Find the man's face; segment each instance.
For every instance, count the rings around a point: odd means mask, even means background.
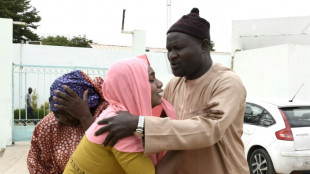
[[[193,79],[190,77],[194,77],[196,73],[200,70],[204,62],[203,63],[202,54],[202,42],[198,39],[189,35],[183,33],[177,32],[172,32],[167,34],[167,38],[166,47],[168,51],[168,57],[174,75],[179,77],[183,77],[184,76],[188,79]]]
[[[30,94],[32,93],[32,89],[30,87],[28,90],[29,95]]]

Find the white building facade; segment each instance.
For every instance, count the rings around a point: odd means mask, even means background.
[[[303,86],[297,94],[295,99],[310,101],[310,73],[309,64],[310,66],[310,16],[306,17],[283,18],[269,19],[265,19],[238,21],[233,22],[232,48],[233,52],[233,69],[238,73],[246,87],[249,98],[274,98],[291,99],[296,93],[301,86]]]

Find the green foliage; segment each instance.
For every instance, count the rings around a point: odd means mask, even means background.
[[[38,97],[38,92],[37,94],[36,89],[33,89],[33,90],[31,97],[31,101],[32,99],[31,104],[33,108],[33,109],[37,109],[39,107],[37,105],[38,101],[37,103]]]
[[[36,101],[38,96],[34,88],[32,98],[32,105],[34,110],[35,118],[37,119],[41,119],[50,112],[49,107],[49,102],[47,101],[44,102],[44,104],[41,104],[39,109],[37,109],[37,104],[38,103],[33,103],[34,99],[35,99]],[[14,112],[14,119],[19,119],[19,109],[15,109]],[[21,109],[20,112],[21,112],[20,116],[21,114],[21,119],[25,119],[26,117],[25,115],[26,109]],[[30,115],[28,113],[27,117],[30,119],[32,119]],[[34,104],[35,104],[36,107],[34,107]],[[36,96],[36,98],[33,97]]]
[[[40,110],[44,113],[44,109],[45,111],[45,113],[49,113],[49,102],[47,101],[45,101],[43,105],[42,103],[40,106]]]
[[[92,40],[88,40],[85,35],[83,37],[79,35],[80,36],[74,36],[70,41],[70,45],[68,46],[77,47],[89,47],[88,43],[92,43]]]
[[[37,119],[41,119],[50,112],[48,111],[50,110],[46,110],[44,115],[44,110],[38,109],[34,109],[35,118]],[[15,109],[14,112],[14,119],[19,119],[19,109]],[[21,119],[25,119],[26,117],[25,115],[26,109],[22,109],[20,110],[21,112]],[[28,119],[31,119],[31,117],[29,114],[27,115]]]
[[[52,36],[47,36],[49,37],[43,38],[41,39],[42,43],[42,45],[50,45],[61,46],[78,47],[89,47],[88,44],[88,43],[92,43],[92,40],[88,40],[85,35],[83,36],[75,36],[71,39],[66,38],[68,37],[62,36],[57,35],[56,37]]]
[[[50,36],[46,37],[48,38],[44,38],[40,41],[42,41],[42,45],[48,45],[63,46],[69,46],[69,42],[68,38],[67,38],[63,36],[55,36],[57,37]]]
[[[215,45],[214,41],[211,41],[210,45],[211,45],[210,51],[215,51],[214,47]]]
[[[40,110],[46,109],[44,110],[49,110],[49,102],[47,101],[45,101],[43,105],[42,103],[40,106]]]
[[[31,40],[35,41],[39,39],[38,35],[33,32],[34,29],[37,29],[38,25],[34,24],[41,20],[41,17],[37,14],[39,13],[36,9],[36,8],[31,6],[30,4],[30,0],[0,0],[0,17],[3,18],[10,18],[14,21],[25,22],[29,25],[25,26],[17,25],[13,25],[13,42],[16,43],[21,43],[21,41],[27,41]]]

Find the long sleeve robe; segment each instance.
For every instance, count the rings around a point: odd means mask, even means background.
[[[250,174],[244,152],[244,147],[241,138],[243,131],[243,118],[245,106],[246,95],[246,91],[240,79],[233,71],[218,64],[213,64],[211,68],[202,76],[196,79],[185,81],[185,78],[176,77],[171,80],[165,89],[164,94],[164,98],[174,106],[178,116],[178,120],[161,119],[150,117],[145,117],[145,154],[154,153],[167,150],[186,150],[182,158],[178,169],[177,174]],[[213,109],[219,109],[224,111],[223,117],[218,120],[213,120],[197,115],[193,116],[193,112],[211,102],[219,102],[219,106]]]

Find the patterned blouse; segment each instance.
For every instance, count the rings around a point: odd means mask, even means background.
[[[42,119],[36,126],[34,130],[31,142],[31,145],[27,159],[28,170],[32,174],[37,173],[48,174],[46,173],[53,174],[62,173],[71,155],[76,148],[84,134],[84,132],[81,126],[71,127],[59,124],[52,111]],[[101,78],[90,79],[87,75],[83,74],[86,80],[91,81],[95,87],[102,97],[101,88],[103,83],[103,79]],[[98,107],[96,109],[94,115],[95,118],[99,116],[99,115],[108,105],[106,101],[102,100]]]

